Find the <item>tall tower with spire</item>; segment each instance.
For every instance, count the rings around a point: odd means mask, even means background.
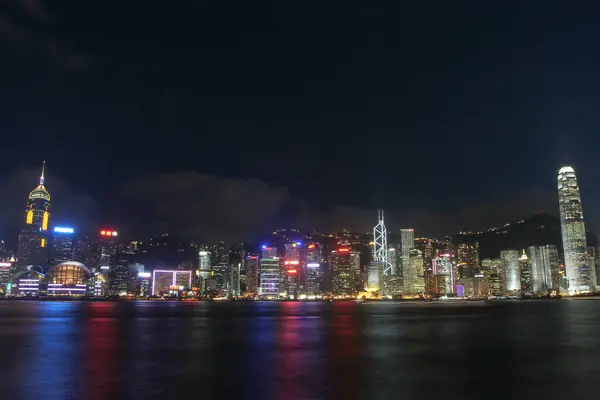
[[[24,223],[19,236],[17,259],[19,265],[23,266],[35,264],[45,264],[48,259],[48,231],[50,219],[51,196],[44,185],[45,173],[45,162],[43,162],[39,183],[29,194],[26,205]]]
[[[378,212],[378,223],[375,227],[373,232],[374,234],[374,251],[373,253],[375,262],[381,263],[383,275],[386,276],[390,276],[394,274],[393,266],[388,259],[387,230],[384,221],[384,212],[380,209]]]
[[[569,294],[575,294],[594,290],[590,268],[586,259],[587,250],[586,231],[582,208],[580,190],[574,169],[570,166],[562,166],[558,173],[558,193],[562,238],[564,251],[565,271],[568,282],[568,290]]]

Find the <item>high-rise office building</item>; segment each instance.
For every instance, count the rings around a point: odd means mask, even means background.
[[[519,259],[520,281],[520,293],[522,297],[531,297],[534,295],[532,281],[532,264],[525,252],[523,249],[523,253]]]
[[[262,247],[261,258],[271,258],[278,257],[278,248],[264,245]]]
[[[454,293],[455,274],[452,262],[452,253],[444,253],[442,254],[438,254],[432,261],[433,279],[434,283],[433,291],[435,294],[442,295]]]
[[[51,258],[52,260],[52,264],[58,264],[67,261],[73,260],[75,243],[74,230],[72,227],[61,227],[57,226],[53,228],[51,244],[52,252]]]
[[[358,291],[357,284],[357,276],[360,272],[360,252],[353,250],[348,247],[341,247],[333,250],[330,256],[330,262],[332,273],[332,290],[334,295],[339,296],[345,296],[350,297],[355,296]]]
[[[383,284],[380,280],[384,277],[382,271],[382,266],[380,262],[375,261],[371,261],[367,267],[367,271],[366,290],[371,291],[379,291]]]
[[[40,177],[39,185],[32,190],[29,195],[25,211],[25,222],[19,235],[18,241],[17,260],[19,265],[23,266],[35,264],[39,265],[47,263],[49,258],[48,235],[48,231],[50,216],[51,197],[44,184],[45,163]]]
[[[490,274],[489,281],[489,290],[491,295],[495,297],[500,297],[504,296],[504,289],[501,276],[497,273],[496,274],[495,272]]]
[[[491,294],[492,288],[491,276],[494,275],[500,280],[500,284],[502,293],[504,293],[505,288],[505,284],[504,277],[505,279],[504,267],[504,263],[500,258],[494,259],[487,258],[481,261],[481,273],[488,281]]]
[[[0,262],[0,294],[8,294],[9,285],[11,280],[12,273],[11,272],[13,262]]]
[[[552,291],[558,293],[560,276],[559,267],[558,251],[555,245],[547,245],[545,246],[530,246],[528,249],[529,258],[531,262],[531,266],[532,290],[534,295],[545,295]]]
[[[394,267],[388,260],[387,230],[384,221],[384,212],[380,208],[378,211],[378,222],[373,231],[373,260],[381,263],[383,270],[383,275],[387,277],[392,276],[396,274]]]
[[[301,258],[302,244],[301,242],[292,242],[294,243],[289,243],[284,245],[285,252],[284,256],[286,260],[300,260]]]
[[[499,258],[489,259],[491,258],[487,258],[481,261],[481,268],[485,273],[490,274],[494,273],[499,275],[503,275],[504,274],[503,265],[504,267],[503,261]]]
[[[519,259],[519,255],[517,250],[504,250],[500,252],[500,257],[503,263],[504,270],[505,276],[504,280],[505,284],[505,290],[508,294],[513,295],[517,295],[520,289],[520,276]]]
[[[595,291],[597,287],[597,277],[596,270],[595,266],[597,257],[596,250],[594,247],[588,247],[588,251],[586,255],[586,271],[588,275],[588,279],[590,291]]]
[[[129,267],[133,258],[133,254],[127,253],[118,253],[113,256],[109,265],[108,277],[109,279],[109,294],[113,296],[122,296],[128,294],[130,271]]]
[[[179,296],[180,292],[191,287],[192,283],[192,270],[157,270],[159,269],[153,271],[152,276],[152,295],[163,296]]]
[[[400,241],[398,250],[399,252],[399,263],[401,271],[397,271],[402,276],[404,276],[403,268],[410,268],[410,252],[414,247],[414,229],[400,229]]]
[[[479,250],[479,245],[476,241],[475,243],[459,243],[456,248],[457,262],[458,264],[465,263],[469,265],[472,269],[476,270],[480,267]]]
[[[280,290],[280,258],[272,254],[277,254],[277,248],[271,247],[263,249],[263,256],[260,261],[260,296],[267,298],[278,298]]]
[[[225,242],[222,241],[218,243],[217,250],[217,262],[213,264],[227,264],[228,266],[230,259],[229,261],[230,256],[229,252],[227,249]]]
[[[242,269],[242,262],[238,262],[234,264],[232,262],[230,269],[230,277],[229,288],[230,286],[229,294],[232,296],[240,296],[241,292],[240,291],[240,285]]]
[[[409,252],[408,262],[403,269],[404,276],[403,277],[403,282],[404,286],[403,293],[407,295],[422,295],[425,291],[424,265],[422,252],[416,249],[411,249]]]
[[[426,293],[430,294],[434,294],[433,287],[433,272],[432,261],[435,253],[434,252],[433,240],[428,238],[415,238],[414,243],[415,248],[421,251],[423,255],[424,263],[424,268]]]
[[[306,266],[302,242],[298,241],[291,243],[285,244],[284,261],[282,265],[281,277],[284,291],[291,298],[297,298],[303,291],[306,274],[305,270]]]
[[[321,294],[324,276],[324,272],[323,267],[324,263],[323,256],[323,252],[321,246],[315,243],[307,244],[305,256],[306,268],[305,293],[310,296]]]
[[[118,232],[113,229],[103,229],[99,232],[99,236],[96,240],[96,245],[95,245],[93,266],[105,272],[109,270],[114,257],[118,252],[120,248],[119,245],[119,239]]]
[[[258,256],[254,255],[248,255],[246,261],[246,293],[251,296],[255,296],[258,294],[259,282],[258,280],[259,276],[259,260]]]
[[[558,191],[562,238],[563,244],[566,276],[568,283],[568,290],[569,294],[575,294],[590,291],[591,281],[586,259],[587,249],[586,233],[581,201],[580,191],[574,169],[569,166],[563,166],[558,173]]]
[[[198,262],[197,283],[202,294],[206,294],[208,280],[211,278],[212,271],[211,264],[212,260],[211,256],[211,252],[203,250],[198,251]]]
[[[382,269],[380,272],[380,289],[382,294],[390,296],[400,293],[403,289],[403,272],[401,251],[397,248],[389,248],[387,254],[387,258],[392,267],[393,274],[389,275],[384,275]],[[410,265],[410,261],[403,261],[409,265]],[[378,266],[382,267],[381,262]]]

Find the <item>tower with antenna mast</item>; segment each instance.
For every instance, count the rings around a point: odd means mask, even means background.
[[[388,257],[387,230],[384,221],[384,212],[382,209],[378,209],[378,224],[374,228],[373,232],[374,234],[374,247],[373,249],[374,261],[380,263],[382,270],[384,276],[390,276],[394,274],[393,265],[389,262]]]

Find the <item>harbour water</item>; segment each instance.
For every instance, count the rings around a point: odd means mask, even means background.
[[[0,301],[0,391],[2,399],[210,399],[376,399],[595,398],[600,370],[600,302],[591,300],[565,300],[557,301],[469,302],[460,303],[252,302],[66,302]]]

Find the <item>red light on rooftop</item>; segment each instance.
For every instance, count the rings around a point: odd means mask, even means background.
[[[255,256],[251,256],[250,259],[254,259],[253,260],[258,258]]]

